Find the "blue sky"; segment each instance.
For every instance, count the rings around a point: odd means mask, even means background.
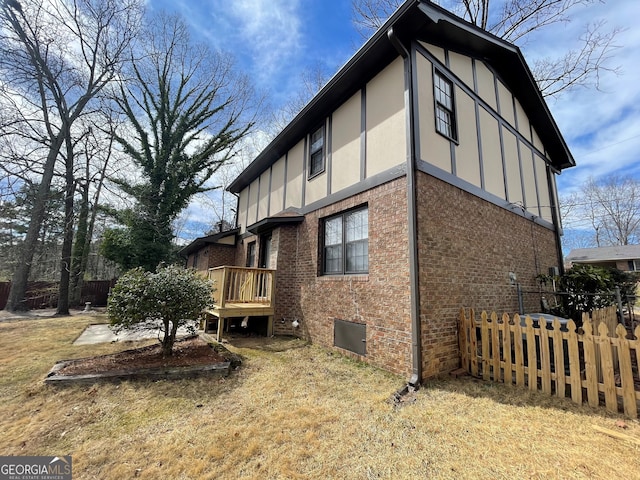
[[[259,90],[266,91],[273,106],[282,105],[300,89],[302,71],[310,67],[319,67],[333,74],[364,42],[351,23],[351,0],[147,0],[150,9],[165,9],[183,14],[195,37],[208,42],[214,47],[233,52],[242,68],[252,79]],[[596,179],[614,173],[640,178],[640,29],[635,24],[640,16],[640,2],[636,0],[609,0],[573,10],[571,23],[548,27],[525,45],[520,45],[528,61],[564,51],[571,46],[585,23],[606,22],[606,27],[622,29],[615,42],[618,46],[608,66],[619,68],[619,75],[604,71],[599,79],[599,90],[579,88],[547,102],[579,166],[562,172],[558,179],[560,195],[572,193],[591,177]]]

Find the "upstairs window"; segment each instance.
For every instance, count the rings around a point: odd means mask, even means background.
[[[323,266],[322,273],[330,275],[368,273],[368,209],[365,207],[328,218],[324,222],[323,255]]]
[[[324,158],[325,132],[324,125],[312,132],[309,147],[309,178],[313,177],[323,172],[325,168]]]
[[[457,137],[454,106],[453,91],[453,84],[439,72],[435,70],[434,77],[435,118],[436,130],[437,132],[452,140],[456,141]]]

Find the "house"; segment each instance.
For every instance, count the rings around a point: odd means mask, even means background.
[[[457,323],[461,307],[511,312],[519,311],[515,284],[537,289],[535,276],[563,266],[555,175],[576,164],[518,48],[466,22],[429,1],[406,1],[232,183],[228,189],[238,196],[235,266],[265,267],[274,271],[273,332],[296,335],[407,377],[412,384],[459,367]],[[524,306],[534,312],[539,307],[535,304]]]
[[[622,246],[611,246],[592,248],[582,248],[572,250],[566,258],[566,261],[572,264],[585,264],[602,267],[615,268],[622,271],[640,271],[640,245],[626,245]]]
[[[233,265],[235,261],[236,245],[236,236],[241,229],[232,229],[227,231],[207,235],[196,239],[186,246],[179,250],[178,254],[187,258],[187,267],[202,272],[207,272],[209,268],[216,267],[222,265]]]

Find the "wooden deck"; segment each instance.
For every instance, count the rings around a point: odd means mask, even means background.
[[[273,332],[274,298],[274,284],[275,270],[265,269],[224,266],[208,270],[208,278],[213,281],[213,290],[214,307],[206,312],[207,316],[204,322],[203,328],[205,332],[211,331],[216,326],[216,340],[221,342],[224,325],[224,319],[236,317],[268,316],[267,336],[271,336]]]

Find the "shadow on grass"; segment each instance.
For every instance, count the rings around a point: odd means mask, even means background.
[[[257,336],[230,335],[224,338],[232,348],[241,349],[259,350],[269,352],[283,352],[289,350],[306,347],[310,344],[305,340],[291,336],[275,336],[271,337]]]
[[[621,411],[617,414],[606,411],[605,406],[591,407],[587,403],[580,404],[574,403],[570,397],[565,397],[547,394],[537,390],[533,391],[523,387],[487,381],[470,376],[463,376],[458,378],[443,377],[425,382],[422,388],[427,391],[432,389],[436,389],[473,398],[483,398],[498,403],[511,406],[550,409],[590,416],[616,418],[624,416]]]

